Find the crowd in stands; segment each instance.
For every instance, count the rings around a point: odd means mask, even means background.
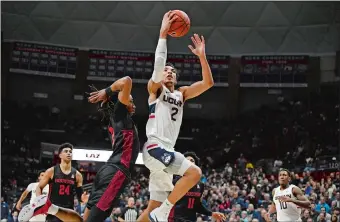
[[[299,166],[305,167],[306,159],[313,165],[320,164],[319,157],[338,153],[339,133],[339,105],[338,92],[324,90],[327,92],[311,94],[308,99],[300,98],[289,100],[279,96],[277,103],[270,106],[263,106],[259,109],[241,115],[233,121],[221,121],[215,125],[205,124],[209,127],[201,127],[194,133],[196,138],[200,138],[195,144],[195,150],[201,150],[201,156],[208,156],[210,160],[214,160],[216,166],[226,163],[220,161],[227,161],[231,162],[238,158],[241,153],[255,160],[266,159],[281,160],[284,167]],[[187,125],[191,125],[195,126],[195,121]],[[270,171],[270,166],[265,169]],[[197,145],[200,149],[196,149]]]
[[[330,172],[321,176],[312,174],[324,166],[324,161],[338,163],[339,151],[338,143],[339,133],[339,103],[336,92],[326,93],[314,93],[308,100],[298,99],[288,101],[284,98],[279,98],[277,104],[270,106],[263,106],[259,110],[242,114],[234,120],[216,123],[208,127],[204,121],[183,120],[183,131],[191,133],[196,151],[201,158],[203,174],[202,180],[208,188],[204,194],[203,202],[214,211],[224,212],[227,216],[227,221],[234,222],[238,221],[247,222],[263,221],[263,213],[272,202],[271,190],[277,186],[277,172],[280,167],[290,168],[293,172],[292,183],[300,187],[312,203],[312,209],[302,210],[302,219],[309,222],[340,221],[339,215],[340,205],[340,180],[339,165],[327,168]],[[1,220],[14,221],[18,213],[15,209],[15,204],[21,194],[28,184],[36,180],[38,170],[46,169],[52,165],[52,160],[42,159],[40,155],[40,142],[47,142],[61,143],[67,141],[78,145],[80,140],[87,145],[97,144],[109,147],[109,143],[105,129],[100,122],[101,117],[97,114],[71,115],[70,112],[64,113],[57,108],[37,107],[31,104],[2,101],[2,176],[1,183],[2,199]],[[120,206],[114,209],[109,220],[116,221],[123,207],[127,204],[128,197],[135,197],[135,206],[140,213],[148,204],[148,178],[147,171],[143,167],[136,172],[135,177],[122,196]],[[75,200],[75,208],[79,213],[83,212],[85,205]],[[199,215],[196,221],[210,221],[206,216]],[[137,116],[137,122],[141,127],[146,120]],[[40,129],[52,129],[61,131],[55,132]],[[90,141],[83,138],[90,138]]]

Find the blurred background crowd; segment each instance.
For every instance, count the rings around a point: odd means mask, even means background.
[[[312,95],[308,101],[304,100],[287,101],[283,98],[278,98],[278,102],[270,106],[263,106],[259,109],[248,113],[241,114],[237,119],[223,123],[215,123],[207,128],[205,122],[200,120],[195,121],[191,120],[183,122],[183,132],[190,133],[195,144],[202,144],[191,148],[201,157],[201,165],[204,175],[201,181],[206,184],[207,189],[204,194],[203,199],[204,204],[213,210],[226,213],[229,221],[263,221],[262,210],[267,210],[272,201],[272,189],[278,186],[277,173],[281,166],[292,170],[292,184],[299,186],[313,203],[311,210],[303,210],[303,221],[331,221],[331,216],[336,214],[339,220],[340,194],[340,175],[338,162],[339,152],[337,147],[339,128],[338,118],[339,102],[332,90],[326,89]],[[29,183],[36,181],[38,170],[46,169],[56,162],[53,158],[44,158],[41,154],[42,135],[52,133],[36,129],[52,128],[57,130],[59,124],[63,129],[73,143],[88,133],[91,139],[88,143],[93,145],[97,141],[109,146],[108,135],[104,134],[105,128],[101,122],[101,115],[95,112],[90,115],[76,118],[68,113],[55,112],[58,108],[39,107],[28,103],[20,104],[8,101],[2,101],[2,168],[2,205],[1,218],[10,220],[18,214],[15,208],[16,202]],[[117,221],[121,211],[126,205],[129,197],[133,197],[135,201],[135,206],[139,213],[148,205],[148,170],[142,166],[136,166],[136,172],[133,180],[122,197],[119,208],[114,209],[112,216],[109,220]],[[96,169],[96,163],[84,163],[74,160],[74,164],[84,175],[85,184],[91,182]],[[75,209],[83,213],[85,205],[75,200]],[[209,217],[198,215],[198,221],[209,221]],[[136,121],[139,126],[145,124],[142,119],[137,117]]]

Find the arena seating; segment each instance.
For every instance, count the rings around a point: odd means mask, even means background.
[[[314,221],[322,221],[323,216],[329,221],[332,214],[339,213],[340,201],[340,175],[337,163],[338,153],[337,139],[339,132],[339,102],[335,94],[325,90],[318,94],[313,94],[309,100],[280,101],[271,107],[264,107],[254,112],[241,114],[238,118],[231,121],[220,122],[208,127],[205,120],[184,120],[181,135],[193,137],[196,151],[201,158],[204,175],[202,179],[208,188],[203,200],[205,204],[215,211],[225,212],[228,216],[228,221],[263,221],[261,214],[263,209],[267,209],[271,201],[271,191],[277,184],[276,175],[279,168],[283,166],[292,170],[296,175],[292,182],[302,188],[313,204],[313,210],[303,210],[303,221],[307,221],[310,217]],[[107,135],[102,125],[99,114],[74,116],[69,113],[59,113],[57,108],[39,107],[32,104],[24,104],[11,101],[2,101],[3,114],[2,123],[2,170],[2,190],[6,201],[9,205],[8,212],[2,212],[2,216],[10,218],[18,198],[27,185],[36,180],[37,171],[52,166],[52,160],[48,161],[42,160],[40,156],[40,143],[47,139],[54,139],[57,144],[67,140],[76,144],[108,146]],[[133,180],[122,197],[120,207],[125,207],[127,197],[136,197],[136,207],[141,211],[148,205],[148,188],[147,170],[139,168]],[[146,123],[144,117],[137,116],[136,121],[141,126]],[[118,208],[113,210],[111,220],[115,221],[119,212]],[[206,216],[198,215],[198,221],[209,221]],[[60,133],[42,132],[42,129],[54,129]],[[320,197],[325,197],[325,204],[320,203]],[[179,150],[186,150],[179,141]],[[326,213],[322,211],[325,210],[320,206],[326,206]],[[145,132],[141,128],[141,135]],[[80,209],[84,210],[83,204]]]

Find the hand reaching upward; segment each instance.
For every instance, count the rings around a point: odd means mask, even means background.
[[[194,47],[191,45],[188,46],[190,50],[191,50],[193,54],[197,55],[199,57],[205,56],[205,40],[203,36],[200,38],[198,34],[193,34],[195,35],[191,37],[191,39],[193,43]]]
[[[162,38],[166,38],[169,30],[173,21],[177,19],[177,16],[174,12],[170,10],[170,11],[164,14],[162,22],[160,31],[160,35]]]

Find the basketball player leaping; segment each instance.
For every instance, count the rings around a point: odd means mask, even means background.
[[[92,190],[90,196],[84,215],[84,220],[87,222],[103,222],[111,213],[113,208],[119,206],[120,197],[130,180],[132,171],[140,151],[140,144],[137,129],[131,117],[135,111],[135,106],[131,95],[132,81],[130,77],[124,77],[114,82],[109,88],[92,93],[89,101],[93,103],[110,101],[106,104],[110,110],[107,115],[109,120],[109,129],[113,152],[107,162],[98,172],[92,186]]]
[[[264,215],[267,222],[271,221],[270,215],[276,212],[277,214],[277,222],[297,221],[301,221],[301,208],[305,208],[309,209],[311,205],[310,201],[306,198],[300,188],[294,185],[290,185],[289,183],[291,179],[290,172],[285,169],[280,169],[279,174],[279,182],[280,186],[274,189],[272,193],[273,195],[273,202],[269,209],[268,213]]]
[[[30,183],[22,194],[16,205],[16,209],[20,211],[22,203],[30,192],[31,192],[30,204],[32,204],[34,201],[36,197],[36,189],[39,183],[42,179],[44,177],[44,173],[45,171],[43,170],[38,173],[38,182]],[[29,221],[45,221],[46,217],[45,215],[38,215],[36,216],[31,218]],[[42,194],[47,195],[49,192],[49,186],[45,186],[42,191]]]
[[[81,201],[83,193],[82,187],[83,179],[81,173],[71,166],[73,145],[68,143],[64,143],[59,147],[58,151],[61,163],[46,170],[44,176],[40,181],[35,193],[37,197],[32,204],[26,205],[21,211],[19,215],[19,221],[28,221],[33,216],[44,214],[48,214],[45,221],[50,222],[73,221],[75,222],[82,221],[81,217],[79,216],[71,220],[69,218],[72,213],[74,206],[74,192],[76,193],[79,201]],[[42,195],[42,189],[49,183],[49,196]]]
[[[175,68],[172,64],[166,63],[167,51],[166,39],[168,31],[175,18],[175,14],[170,11],[164,15],[161,26],[159,39],[155,54],[155,58],[154,71],[147,87],[149,94],[149,117],[146,128],[146,132],[148,139],[143,148],[143,157],[145,165],[150,169],[150,179],[149,183],[150,199],[148,207],[139,218],[138,221],[168,221],[168,217],[171,209],[176,202],[184,196],[192,187],[198,183],[201,177],[201,170],[184,157],[181,153],[173,151],[180,130],[182,119],[184,102],[201,94],[206,91],[214,85],[212,74],[205,53],[205,41],[202,35],[200,38],[196,33],[191,39],[194,45],[189,47],[194,54],[198,56],[202,69],[202,81],[197,82],[189,86],[184,86],[175,91],[177,72]],[[182,176],[177,183],[173,187],[172,180],[173,173]]]
[[[114,82],[111,86],[98,91],[93,87],[94,91],[89,98],[89,102],[94,103],[102,103],[99,109],[105,116],[108,123],[108,129],[110,136],[113,152],[105,165],[100,168],[96,175],[92,188],[90,196],[88,200],[84,215],[84,220],[88,222],[99,222],[103,221],[109,216],[112,211],[113,207],[118,206],[121,193],[123,192],[130,179],[132,171],[140,150],[140,146],[137,129],[131,117],[135,110],[135,106],[131,95],[132,81],[129,77],[124,77]],[[51,212],[57,212],[56,216],[60,218],[64,221],[72,221],[77,222],[82,220],[76,212],[50,204],[38,213]],[[45,202],[42,201],[39,206]],[[87,199],[84,196],[83,200]]]

